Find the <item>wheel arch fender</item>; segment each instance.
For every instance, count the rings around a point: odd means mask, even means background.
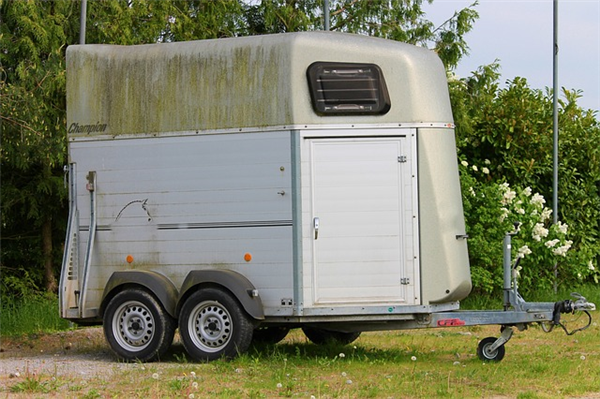
[[[100,311],[102,317],[108,303],[115,295],[128,287],[135,286],[140,286],[148,290],[160,303],[168,314],[173,318],[177,318],[177,307],[178,291],[172,281],[165,276],[157,272],[141,270],[130,270],[126,271],[118,271],[113,273],[107,282],[103,294]]]
[[[228,270],[197,270],[189,273],[186,277],[181,287],[177,309],[178,314],[185,301],[198,287],[207,286],[218,286],[226,289],[239,301],[246,313],[256,320],[265,320],[264,311],[262,301],[254,285],[244,276],[234,271]]]

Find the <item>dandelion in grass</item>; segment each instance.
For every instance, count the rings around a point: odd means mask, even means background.
[[[346,379],[346,384],[350,385],[351,383],[352,385],[353,381],[349,379],[347,381]]]
[[[416,361],[417,359],[417,357],[416,356],[412,356],[411,359],[412,361]]]
[[[281,389],[283,387],[282,383],[277,383],[276,387],[279,389]]]
[[[153,379],[157,380],[159,378],[159,374],[157,373],[153,373],[152,376]]]
[[[582,361],[587,359],[586,358],[584,355],[583,355],[581,355],[580,358]]]
[[[193,370],[191,373],[190,371],[190,374],[192,378],[196,378],[196,374]]]
[[[342,372],[341,375],[342,377],[346,377],[347,375],[347,373],[346,372]]]
[[[194,399],[195,397],[196,396],[192,393],[191,392],[188,396],[189,399]]]
[[[198,389],[198,385],[199,386],[197,382],[193,382],[192,384],[192,388],[197,389]]]
[[[339,356],[339,358],[345,358],[345,354],[343,353],[341,353],[337,356]]]

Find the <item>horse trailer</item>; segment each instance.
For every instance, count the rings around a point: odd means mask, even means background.
[[[555,304],[524,304],[509,280],[505,289],[511,311],[461,312],[458,303],[472,291],[452,114],[444,66],[433,51],[407,44],[370,37],[329,32],[308,32],[131,46],[79,45],[67,47],[67,92],[68,176],[70,212],[60,286],[60,316],[81,324],[103,324],[107,341],[121,360],[158,360],[171,345],[177,327],[186,351],[194,360],[211,360],[244,352],[254,339],[277,342],[292,328],[302,328],[311,341],[318,343],[331,339],[350,343],[363,331],[489,324],[517,327],[556,320]],[[486,341],[482,357],[497,361],[510,334],[503,332],[501,338]],[[565,301],[560,311],[591,309],[593,303]]]

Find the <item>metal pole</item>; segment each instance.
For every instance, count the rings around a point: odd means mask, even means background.
[[[558,219],[558,145],[559,141],[558,122],[558,98],[559,94],[558,79],[558,53],[559,49],[558,44],[558,0],[554,0],[553,3],[553,223],[557,225]],[[554,263],[554,292],[557,293],[558,268],[558,264]]]
[[[330,29],[330,17],[329,4],[329,0],[324,0],[324,6],[323,4],[324,10],[324,29],[325,31],[329,31]]]
[[[81,0],[81,4],[80,23],[80,31],[79,44],[85,44],[86,30],[86,24],[87,4],[87,0]]]

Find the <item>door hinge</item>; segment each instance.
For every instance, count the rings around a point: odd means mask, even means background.
[[[401,277],[400,281],[402,285],[409,285],[410,283],[410,278],[406,277],[402,278]]]
[[[399,155],[401,156],[398,156],[398,162],[401,163],[406,163],[407,161],[407,156],[403,155]]]

